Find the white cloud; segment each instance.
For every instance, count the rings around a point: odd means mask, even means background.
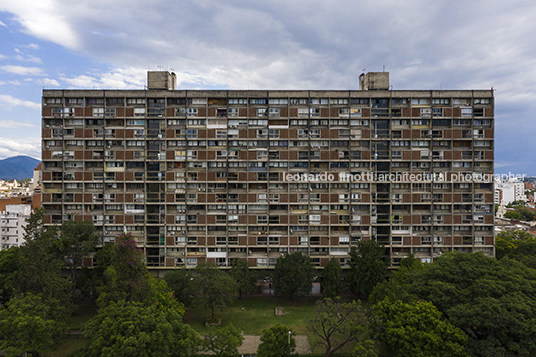
[[[54,79],[46,78],[42,79],[40,79],[35,82],[38,84],[47,87],[59,87],[60,85],[58,81]]]
[[[0,4],[0,11],[6,11],[15,14],[15,19],[24,27],[26,32],[32,35],[73,49],[78,48],[78,40],[76,34],[68,20],[70,13],[69,4],[63,4],[59,1],[51,0],[27,0],[23,1],[5,1]],[[76,19],[72,18],[70,20],[76,22]]]
[[[39,103],[19,99],[14,97],[10,95],[4,95],[0,94],[0,106],[6,107],[7,108],[11,108],[19,106],[22,106],[37,110],[41,109],[41,104]]]
[[[42,68],[36,67],[27,67],[12,65],[4,65],[6,66],[1,66],[0,69],[7,72],[20,75],[44,75],[44,72]]]
[[[33,56],[26,56],[26,57],[22,55],[17,55],[13,58],[16,60],[20,61],[24,61],[36,63],[42,63],[42,61],[40,58]]]
[[[7,26],[4,22],[0,21],[0,26],[7,27]]]
[[[25,155],[33,157],[41,161],[41,138],[37,137],[14,138],[10,137],[0,137],[0,159],[21,155]]]
[[[143,88],[146,82],[146,70],[135,68],[116,68],[104,73],[95,71],[93,72],[89,72],[85,75],[81,75],[73,77],[69,77],[64,75],[60,75],[60,80],[68,83],[70,87],[79,88],[125,89],[136,88]]]
[[[28,127],[34,128],[38,127],[38,126],[34,124],[11,120],[4,120],[0,119],[0,128],[3,129],[11,129],[15,128]]]

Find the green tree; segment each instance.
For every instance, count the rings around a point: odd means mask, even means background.
[[[104,273],[106,283],[101,288],[98,301],[99,305],[107,304],[112,301],[117,301],[121,300],[141,302],[151,298],[151,289],[149,281],[149,274],[143,260],[143,252],[137,246],[135,240],[131,234],[123,234],[116,238],[113,248],[113,255],[109,266]]]
[[[342,289],[341,268],[339,263],[336,258],[331,258],[326,265],[323,270],[321,283],[322,295],[325,297],[333,299],[341,295]]]
[[[514,230],[512,231],[503,231],[498,234],[495,238],[496,258],[501,259],[514,251],[517,247],[521,241],[534,239],[534,237],[531,233],[519,230]]]
[[[7,356],[19,356],[24,353],[28,353],[34,356],[41,356],[54,347],[63,336],[66,326],[55,318],[63,316],[62,309],[57,300],[51,298],[44,304],[40,296],[28,294],[22,294],[11,299],[8,303],[6,308],[0,308],[0,350]]]
[[[165,274],[164,278],[168,286],[174,291],[174,295],[176,299],[184,304],[184,305],[189,306],[192,304],[195,298],[198,294],[197,290],[193,281],[195,275],[195,271],[191,269],[182,268],[173,270]]]
[[[526,206],[526,202],[521,200],[517,201],[513,201],[509,203],[506,207],[511,208],[519,208],[524,207]]]
[[[98,236],[96,232],[96,229],[92,221],[74,221],[70,220],[63,223],[61,227],[61,233],[59,239],[54,242],[55,251],[58,256],[64,263],[64,267],[71,271],[71,282],[75,288],[78,275],[77,270],[77,266],[81,264],[83,257],[95,248],[98,242]]]
[[[14,273],[13,278],[8,285],[15,293],[28,293],[41,296],[44,302],[50,299],[56,299],[65,307],[70,306],[70,299],[72,290],[70,282],[61,276],[63,262],[54,255],[52,247],[56,236],[56,228],[53,226],[44,226],[43,221],[44,209],[39,209],[28,218],[26,222],[24,238],[26,242],[20,247],[19,254],[19,269]],[[69,309],[67,309],[65,314],[69,314]]]
[[[345,346],[354,341],[366,341],[369,322],[368,317],[360,302],[353,301],[345,303],[327,298],[316,302],[314,316],[311,321],[309,328],[312,334],[319,338],[318,343],[325,349],[324,356],[329,357],[339,351]]]
[[[311,293],[313,283],[315,274],[315,270],[309,257],[304,255],[300,252],[287,254],[283,257],[278,258],[278,259],[273,272],[273,287],[276,294],[285,298],[290,299],[300,296],[305,296]]]
[[[80,275],[77,281],[78,287],[81,289],[82,293],[92,297],[98,297],[100,290],[102,290],[102,286],[106,284],[105,272],[111,264],[114,254],[114,244],[107,244],[101,248],[97,248],[97,251],[94,256],[97,265],[90,269],[86,267],[82,267],[80,271]]]
[[[373,305],[381,301],[387,297],[392,301],[400,300],[407,303],[412,302],[416,302],[418,299],[416,295],[410,294],[406,288],[401,283],[405,281],[408,275],[415,271],[422,270],[426,268],[429,264],[425,264],[415,258],[413,254],[411,254],[400,260],[400,267],[390,275],[390,279],[382,281],[375,286],[372,292],[369,296],[369,303]]]
[[[448,319],[453,325],[469,333],[470,337],[466,347],[468,352],[475,356],[522,355],[527,356],[536,355],[536,293],[536,275],[534,270],[512,259],[504,258],[498,261],[481,254],[455,253],[444,254],[424,270],[416,271],[409,275],[403,283],[410,293],[415,294],[421,299],[432,302]]]
[[[255,289],[256,278],[252,271],[249,269],[248,264],[245,260],[238,259],[233,261],[231,269],[229,271],[229,275],[234,278],[238,285],[239,299],[242,300],[242,294],[248,294],[252,293]]]
[[[533,221],[535,218],[536,213],[532,212],[525,208],[520,208],[516,210],[516,211],[521,214],[522,218],[522,220],[527,221]]]
[[[263,330],[260,338],[261,342],[256,353],[258,357],[282,357],[286,356],[294,351],[296,346],[294,335],[294,333],[287,325],[277,324],[275,326]]]
[[[12,283],[14,275],[19,268],[19,247],[14,246],[10,248],[5,250],[0,250],[0,304],[8,301],[13,295],[13,289],[9,287],[14,285]]]
[[[463,347],[468,337],[463,331],[441,318],[441,314],[431,302],[420,302],[408,304],[401,301],[392,302],[386,299],[372,307],[381,320],[382,331],[380,336],[381,340],[386,346],[391,355],[397,357],[413,356],[432,357],[440,357],[447,356],[451,357],[462,356],[468,356]]]
[[[204,350],[217,356],[230,357],[235,357],[239,356],[238,348],[242,345],[244,339],[239,330],[231,324],[225,327],[221,327],[217,328],[213,327],[205,334],[203,341]]]
[[[379,355],[376,351],[376,346],[374,340],[370,339],[368,339],[357,343],[352,352],[351,357],[376,357]]]
[[[201,306],[205,306],[211,308],[211,316],[212,320],[215,320],[215,308],[219,307],[223,308],[228,304],[233,302],[236,298],[238,287],[236,281],[225,272],[219,269],[216,265],[208,263],[198,265],[195,269],[195,275],[193,279],[198,295],[197,301]]]
[[[519,220],[522,220],[523,218],[523,217],[520,212],[514,211],[509,211],[504,214],[504,218]]]
[[[349,254],[350,258],[348,263],[350,267],[349,281],[354,291],[361,296],[368,297],[372,291],[375,285],[381,282],[385,279],[390,261],[389,257],[384,257],[385,248],[377,242],[372,239],[367,241],[358,241],[357,246],[353,246]]]
[[[530,268],[536,269],[536,239],[532,238],[531,239],[527,239],[516,242],[515,248],[506,256],[512,259],[516,260],[524,264]]]
[[[120,300],[116,302],[111,302],[106,306],[99,309],[98,315],[88,322],[85,332],[90,341],[87,347],[81,352],[82,356],[92,357],[109,356],[145,356],[149,357],[156,356],[178,356],[183,357],[195,355],[201,343],[200,336],[189,326],[182,323],[182,315],[174,309],[162,310],[154,305],[146,306],[140,302]]]

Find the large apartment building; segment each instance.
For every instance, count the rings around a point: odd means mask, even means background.
[[[42,115],[43,135],[42,198],[48,224],[60,224],[66,220],[92,220],[101,232],[103,243],[111,242],[122,232],[131,232],[144,250],[148,267],[161,270],[181,266],[192,267],[207,260],[228,267],[233,259],[246,259],[251,267],[271,268],[282,254],[299,251],[305,253],[321,268],[333,256],[345,264],[349,248],[360,240],[374,239],[384,244],[394,266],[410,252],[427,262],[447,251],[494,253],[493,201],[494,103],[493,90],[390,90],[388,72],[361,74],[357,90],[176,90],[174,73],[148,72],[148,87],[143,90],[43,90]]]

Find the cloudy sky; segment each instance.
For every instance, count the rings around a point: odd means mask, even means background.
[[[536,1],[473,0],[469,1],[389,0],[361,1],[319,0],[197,0],[95,0],[91,1],[53,0],[0,0],[0,159],[21,154],[40,158],[40,105],[42,88],[118,88],[143,89],[147,70],[170,69],[178,74],[179,88],[258,89],[358,89],[357,77],[363,71],[389,71],[393,89],[496,89],[496,173],[536,174],[536,152],[533,148],[536,127],[532,121],[536,112]]]

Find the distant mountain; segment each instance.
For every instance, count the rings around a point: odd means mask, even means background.
[[[16,157],[7,158],[0,161],[0,179],[8,180],[15,179],[20,180],[26,178],[32,178],[34,169],[36,168],[40,161],[31,157],[27,156],[14,156]]]

